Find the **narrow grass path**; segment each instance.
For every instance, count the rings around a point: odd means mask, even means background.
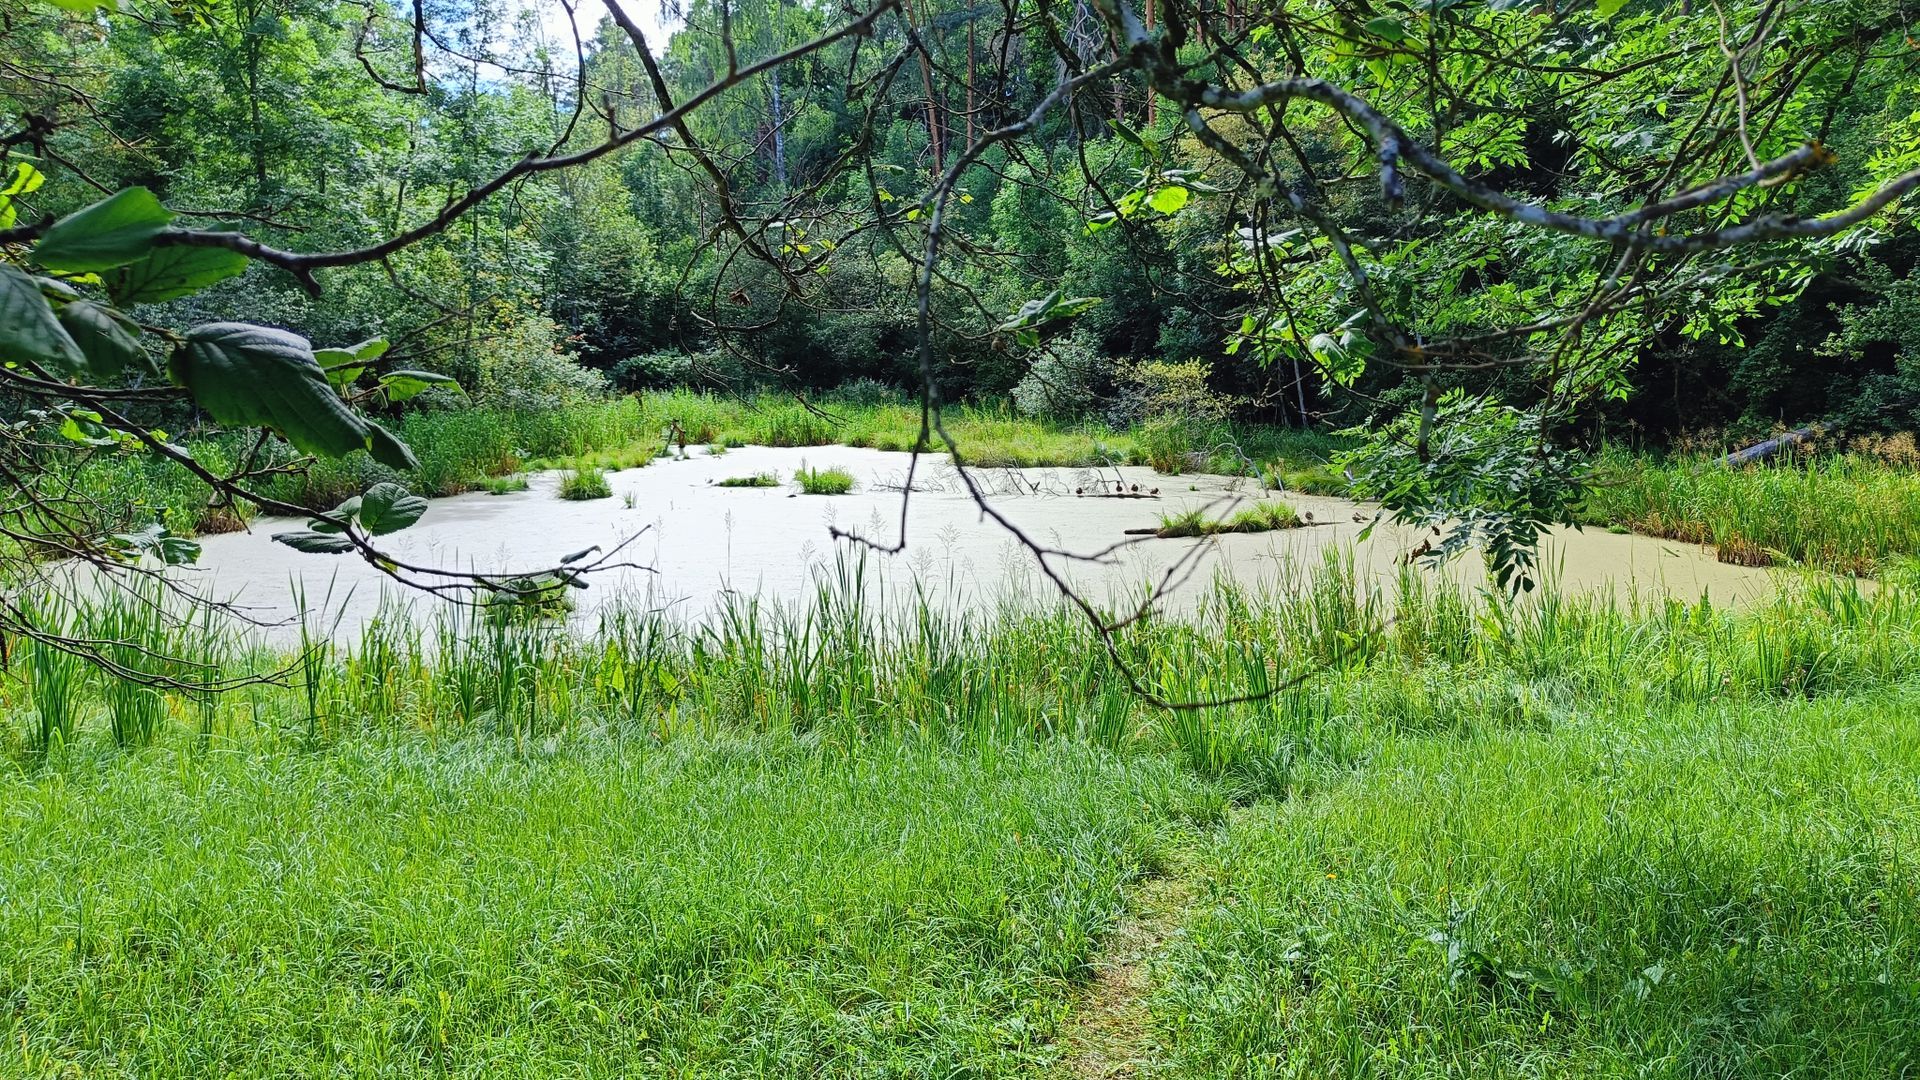
[[[1164,869],[1137,882],[1130,891],[1128,910],[1107,939],[1102,955],[1094,962],[1095,976],[1080,993],[1058,1039],[1064,1050],[1058,1073],[1069,1080],[1098,1080],[1139,1077],[1156,1053],[1155,1031],[1146,1003],[1153,988],[1154,966],[1187,919],[1202,889],[1201,868],[1191,851],[1178,851]]]

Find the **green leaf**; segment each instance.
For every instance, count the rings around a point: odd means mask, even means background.
[[[150,252],[155,237],[175,218],[146,187],[131,187],[54,223],[35,247],[31,256],[37,264],[51,269],[76,272],[107,270],[133,262]]]
[[[137,365],[154,371],[154,365],[140,342],[140,330],[126,315],[112,308],[87,300],[76,300],[65,304],[57,317],[86,358],[89,371],[100,379],[116,379],[128,365]]]
[[[1153,209],[1163,214],[1170,215],[1176,213],[1188,204],[1191,194],[1188,188],[1178,185],[1167,185],[1157,189],[1148,197],[1147,202]]]
[[[354,550],[354,542],[341,535],[332,535],[306,530],[273,533],[271,539],[305,553],[316,554],[343,554]]]
[[[261,426],[276,430],[298,449],[315,454],[336,457],[370,446],[371,432],[367,423],[353,413],[330,386],[306,339],[282,330],[242,323],[213,323],[191,328],[185,344],[173,354],[169,367],[174,382],[188,389],[200,406],[222,423]]]
[[[85,367],[86,357],[58,319],[36,280],[11,266],[0,264],[0,361],[30,361],[56,375],[72,374]]]
[[[446,386],[458,390],[458,382],[447,375],[413,370],[396,370],[380,377],[380,385],[385,390],[388,400],[395,403],[407,401],[434,386]]]
[[[330,513],[334,519],[344,522],[349,522],[357,516],[362,502],[361,496],[353,496],[339,504]],[[321,533],[336,534],[343,532],[343,528],[332,521],[315,518],[308,521],[308,525],[311,530]]]
[[[87,13],[102,7],[109,7],[113,6],[113,0],[47,0],[54,6],[67,11],[79,13]]]
[[[322,348],[314,350],[314,356],[324,369],[356,362],[365,363],[377,359],[389,349],[389,342],[384,338],[372,338],[351,346]]]
[[[6,188],[0,191],[0,195],[13,196],[31,193],[41,188],[45,181],[45,175],[28,162],[18,162],[15,167],[13,177]]]
[[[418,471],[420,464],[407,445],[379,424],[369,422],[367,426],[370,432],[368,447],[373,458],[378,462],[399,471]]]
[[[1397,43],[1406,40],[1409,35],[1406,26],[1394,18],[1382,16],[1369,20],[1365,25],[1366,31],[1373,36]]]
[[[45,178],[35,167],[26,162],[18,162],[15,166],[12,178],[5,189],[0,189],[0,228],[11,227],[17,219],[17,210],[13,204],[16,196],[32,192],[43,185]]]
[[[385,338],[374,338],[352,346],[315,349],[315,358],[326,372],[329,383],[337,389],[346,387],[362,374],[371,362],[387,351],[388,343]]]
[[[398,484],[386,482],[373,486],[362,499],[358,515],[359,523],[372,535],[384,535],[412,526],[428,509],[427,499],[411,494]]]
[[[1596,9],[1602,19],[1610,19],[1625,6],[1627,0],[1596,0]]]
[[[217,282],[244,272],[249,262],[246,256],[225,248],[176,245],[155,248],[148,256],[105,274],[107,290],[116,303],[125,306],[166,301],[189,295]]]
[[[110,538],[119,558],[136,559],[143,554],[153,554],[168,566],[185,565],[197,562],[202,550],[198,543],[189,539],[172,535],[163,525],[155,523],[136,533],[115,534]]]
[[[1026,302],[1013,317],[997,327],[1000,331],[1009,332],[1036,328],[1053,320],[1071,318],[1082,314],[1101,302],[1101,297],[1081,297],[1062,300],[1059,290],[1055,290],[1041,298]]]

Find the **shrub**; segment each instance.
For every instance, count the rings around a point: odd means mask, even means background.
[[[829,394],[834,401],[848,405],[867,408],[903,404],[909,400],[909,395],[897,387],[870,377],[859,377],[843,383]]]
[[[839,495],[849,493],[854,485],[854,477],[849,471],[839,468],[811,469],[803,465],[794,476],[803,493],[811,495]]]
[[[563,478],[558,493],[560,498],[573,501],[584,501],[610,497],[612,493],[603,471],[597,468],[573,469]]]
[[[1154,535],[1160,538],[1179,538],[1240,533],[1257,533],[1302,527],[1304,521],[1290,505],[1276,502],[1262,502],[1243,508],[1226,520],[1208,519],[1202,509],[1194,509],[1175,515],[1163,516],[1160,526]]]
[[[609,375],[616,386],[629,390],[648,390],[665,389],[686,384],[693,368],[693,358],[682,351],[659,351],[626,358],[613,364],[609,370]]]
[[[507,476],[482,478],[478,484],[482,489],[493,495],[500,495],[528,490],[529,482],[523,474],[512,474]]]
[[[1028,372],[1011,391],[1016,410],[1028,417],[1078,417],[1095,410],[1104,396],[1109,362],[1099,354],[1090,337],[1080,331],[1054,343],[1034,361]]]
[[[716,486],[724,488],[771,488],[781,486],[778,474],[771,472],[762,472],[749,475],[725,478],[717,482]]]

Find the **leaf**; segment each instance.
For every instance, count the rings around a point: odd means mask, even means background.
[[[1163,214],[1170,215],[1176,213],[1187,205],[1191,194],[1188,188],[1178,185],[1168,185],[1158,188],[1148,197],[1147,202],[1153,209]]]
[[[594,545],[565,556],[560,561],[562,565],[569,565],[580,561],[602,550],[599,545]]]
[[[1406,27],[1394,18],[1382,16],[1369,20],[1365,25],[1366,31],[1373,36],[1397,43],[1406,40],[1409,35]]]
[[[1005,332],[1034,328],[1052,320],[1071,318],[1084,313],[1101,302],[1099,297],[1078,297],[1062,301],[1059,290],[1054,290],[1041,298],[1025,302],[1013,318],[999,325],[998,330]]]
[[[434,386],[446,386],[459,390],[458,382],[451,377],[435,373],[411,370],[396,370],[380,377],[380,384],[386,393],[388,400],[395,403],[407,401]]]
[[[54,223],[33,250],[32,257],[40,266],[63,271],[94,271],[111,269],[136,261],[151,250],[154,239],[176,216],[164,207],[150,191],[143,187],[131,187]]]
[[[202,550],[200,545],[193,540],[172,535],[163,525],[157,523],[149,525],[137,533],[114,534],[110,539],[118,550],[116,554],[121,558],[136,559],[143,554],[153,554],[168,566],[186,565],[197,562]]]
[[[41,188],[45,181],[45,175],[28,162],[20,162],[16,164],[12,180],[4,190],[0,190],[0,194],[10,197],[34,192]]]
[[[372,435],[368,424],[353,413],[331,387],[305,339],[286,331],[245,323],[212,323],[191,328],[185,344],[173,354],[169,368],[173,381],[188,389],[200,406],[222,423],[270,427],[304,452],[337,457],[369,446]]]
[[[358,514],[362,501],[361,496],[353,496],[344,501],[329,512],[333,519],[343,522],[350,522]],[[309,520],[308,525],[312,531],[327,534],[338,534],[344,531],[342,526],[330,520],[316,518]]]
[[[8,265],[0,264],[0,361],[30,361],[57,375],[73,374],[85,366],[87,358],[60,322],[35,279]]]
[[[271,539],[302,552],[312,554],[343,554],[354,550],[353,542],[342,535],[331,535],[314,531],[300,530],[272,534]]]
[[[423,498],[411,494],[398,484],[383,482],[372,487],[362,498],[358,514],[359,523],[372,535],[384,535],[412,526],[426,511],[429,503]]]
[[[189,295],[217,282],[244,272],[250,262],[245,255],[225,248],[176,245],[158,247],[143,258],[106,274],[106,286],[114,302],[124,306],[167,301]]]
[[[1610,19],[1625,6],[1627,0],[1596,0],[1596,6],[1597,12],[1602,19]]]
[[[373,338],[352,346],[315,349],[315,359],[327,373],[329,383],[337,389],[343,388],[358,378],[372,361],[387,351],[389,344],[385,338]]]
[[[315,357],[324,369],[355,362],[365,363],[377,359],[389,349],[389,342],[384,338],[372,338],[350,346],[321,348],[314,350]]]
[[[370,432],[368,447],[373,458],[378,462],[399,471],[417,471],[420,467],[419,462],[407,445],[379,424],[369,422],[367,426]]]
[[[154,365],[140,342],[140,330],[126,315],[112,308],[87,300],[76,300],[65,304],[57,317],[86,359],[89,372],[101,379],[116,379],[127,366],[136,364],[153,371]]]
[[[26,162],[20,162],[15,165],[12,179],[6,188],[0,191],[0,228],[11,227],[17,219],[17,211],[13,204],[16,196],[33,192],[43,185],[45,178],[35,167]]]

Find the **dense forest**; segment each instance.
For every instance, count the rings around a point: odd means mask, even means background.
[[[922,194],[979,135],[1023,117],[1055,87],[1062,52],[1098,64],[1112,49],[1087,0],[1061,10],[915,1],[894,17],[730,87],[668,135],[650,135],[564,170],[521,175],[445,230],[378,263],[330,272],[319,294],[263,263],[153,317],[170,326],[211,319],[257,320],[325,343],[387,337],[401,366],[441,369],[478,394],[562,394],[591,382],[561,361],[573,360],[624,389],[690,384],[818,391],[860,380],[917,387],[914,275]],[[17,220],[67,213],[123,188],[143,185],[185,220],[299,251],[350,251],[400,234],[524,157],[583,149],[709,87],[728,70],[804,44],[841,17],[831,8],[756,0],[663,11],[651,70],[616,20],[449,2],[406,8],[299,0],[192,2],[117,13],[76,3],[15,6],[0,29],[9,165],[48,179],[14,184]],[[1713,213],[1829,211],[1920,155],[1908,14],[1897,4],[1761,5],[1743,43],[1709,13],[1673,14],[1662,4],[1329,5],[1281,17],[1222,9],[1212,60],[1260,69],[1304,65],[1383,107],[1476,181],[1552,207],[1602,209],[1639,190],[1681,187],[1818,140],[1830,165],[1775,178]],[[1200,362],[1216,391],[1270,422],[1340,425],[1383,414],[1409,392],[1399,370],[1341,373],[1354,322],[1325,250],[1289,246],[1285,309],[1258,287],[1249,230],[1268,228],[1255,199],[1139,81],[1080,87],[1016,141],[990,144],[959,172],[945,219],[957,252],[939,291],[938,382],[948,398],[1013,394],[1032,410],[1113,410],[1137,364]],[[1718,428],[1738,437],[1814,422],[1863,433],[1909,429],[1920,406],[1919,243],[1897,215],[1802,254],[1789,271],[1703,262],[1641,297],[1608,344],[1616,386],[1573,422],[1592,435],[1656,442]],[[1383,302],[1419,334],[1461,336],[1510,326],[1580,288],[1565,238],[1529,237],[1510,222],[1470,223],[1440,195],[1416,190],[1403,210],[1352,171],[1354,146],[1334,114],[1297,119],[1283,147],[1369,261]],[[1100,302],[1038,349],[1021,347],[993,327],[1050,289]],[[1546,388],[1537,371],[1449,372],[1444,381],[1527,403]],[[1725,49],[1738,45],[1747,118],[1731,133]]]

